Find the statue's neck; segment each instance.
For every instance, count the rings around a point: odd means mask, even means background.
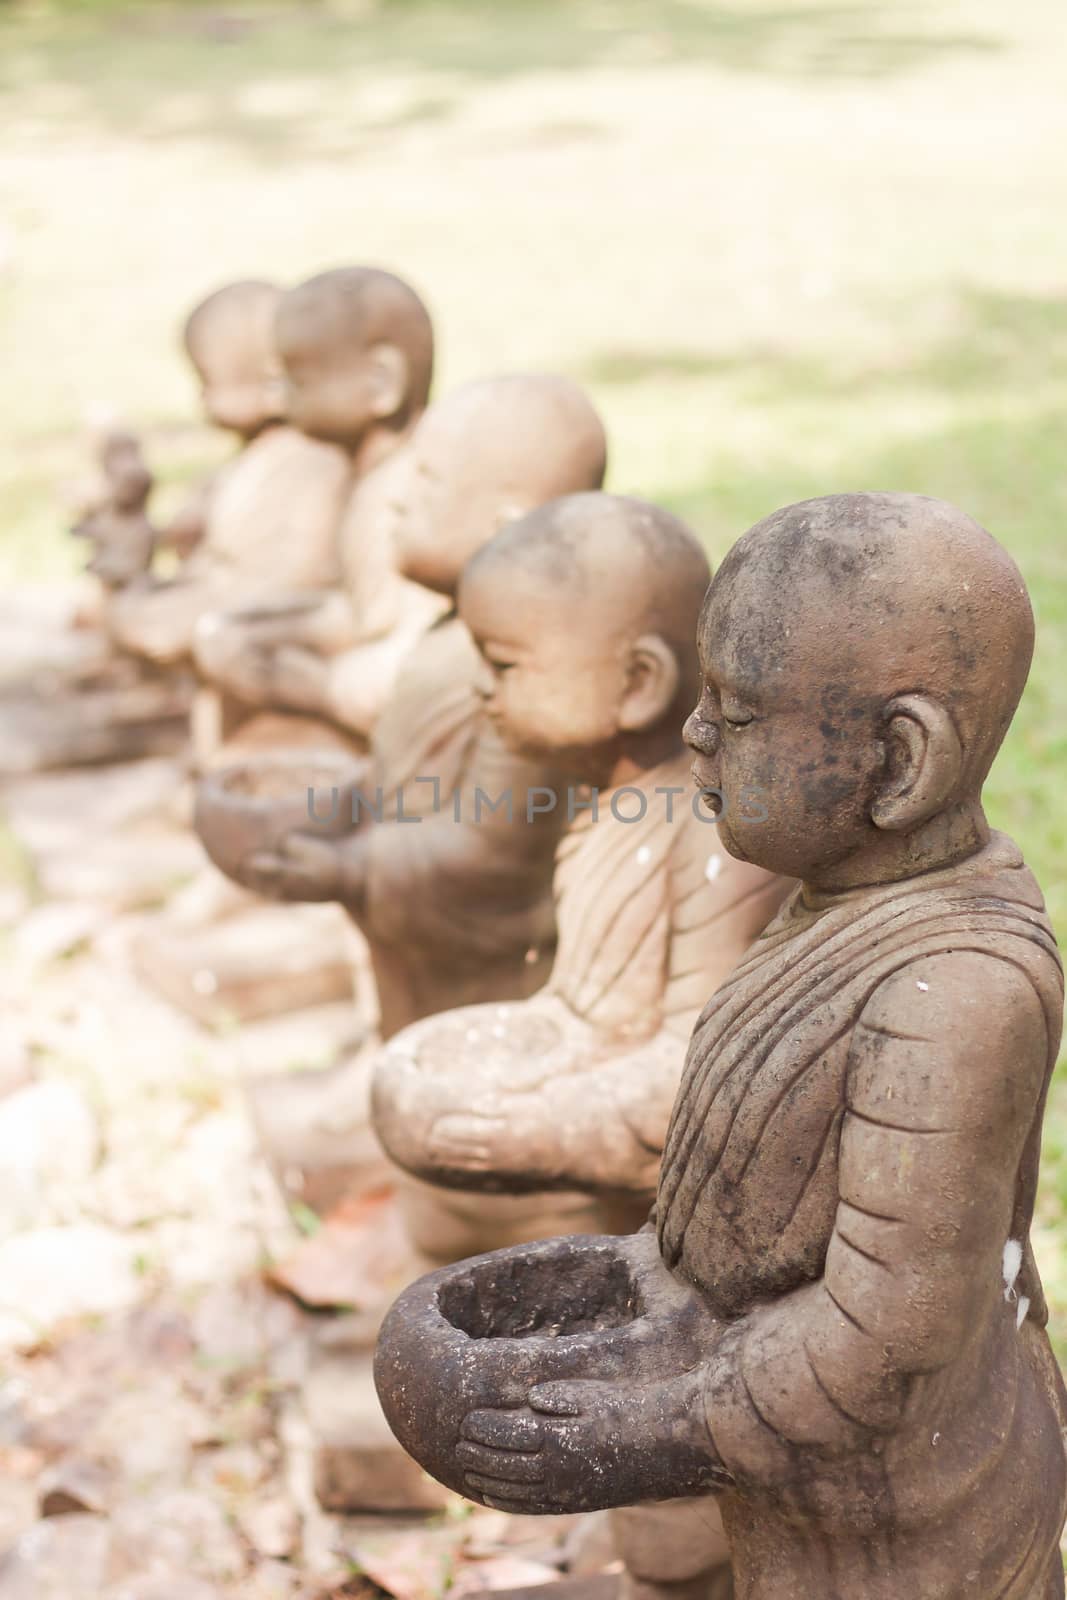
[[[848,857],[804,879],[803,894],[806,903],[815,904],[836,892],[891,883],[943,869],[972,856],[988,844],[991,832],[978,798],[962,802],[930,819],[908,833],[877,831],[871,841]]]

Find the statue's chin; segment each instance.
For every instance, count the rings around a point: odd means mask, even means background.
[[[748,862],[752,859],[750,855],[736,837],[720,812],[720,818],[718,824],[718,837],[723,847],[730,856],[738,860]]]

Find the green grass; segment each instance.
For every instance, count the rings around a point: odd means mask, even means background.
[[[222,443],[195,424],[195,395],[174,338],[183,308],[214,283],[249,271],[293,281],[331,263],[365,260],[394,266],[423,288],[440,329],[440,386],[495,370],[558,367],[586,381],[602,408],[612,436],[611,486],[660,498],[692,520],[717,556],[754,519],[798,496],[860,486],[922,490],[959,501],[1012,549],[1030,582],[1040,622],[1038,654],[1026,700],[988,787],[992,817],[1019,838],[1067,935],[1067,825],[1059,785],[1067,769],[1067,470],[1067,212],[1063,204],[1067,116],[1067,38],[1060,0],[925,0],[811,4],[801,0],[590,0],[182,5],[0,3],[0,96],[7,140],[0,192],[0,371],[0,572],[9,577],[70,572],[78,554],[61,534],[60,492],[79,472],[86,414],[110,406],[146,425],[151,454],[172,484],[218,458]],[[1067,1331],[1067,1094],[1058,1086],[1049,1120],[1039,1246],[1060,1328]]]

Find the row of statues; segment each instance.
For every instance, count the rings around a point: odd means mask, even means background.
[[[1040,893],[1013,843],[988,828],[980,789],[1026,682],[1034,635],[1029,602],[1016,566],[985,532],[954,508],[915,495],[841,495],[788,508],[755,527],[734,547],[708,591],[700,618],[701,692],[686,727],[697,782],[721,809],[720,837],[733,856],[801,880],[759,939],[702,1010],[669,1122],[652,1219],[631,1237],[589,1236],[509,1249],[436,1272],[403,1294],[384,1326],[377,1355],[380,1390],[398,1436],[443,1481],[490,1506],[546,1512],[670,1502],[683,1539],[694,1503],[720,1509],[741,1596],[1046,1598],[1062,1594],[1065,1393],[1045,1329],[1047,1314],[1030,1244],[1043,1107],[1062,1025],[1062,970]],[[765,795],[766,820],[744,827],[735,802],[746,787]]]
[[[363,530],[389,505],[390,485],[374,472],[401,449],[427,405],[433,365],[433,333],[429,315],[415,291],[388,272],[355,268],[329,272],[286,292],[266,282],[244,281],[219,289],[195,308],[185,326],[185,347],[200,383],[206,418],[238,440],[238,452],[146,541],[143,500],[136,517],[116,515],[129,492],[111,437],[104,471],[112,486],[110,515],[97,513],[81,526],[96,546],[92,568],[110,580],[101,623],[115,651],[153,668],[189,669],[225,703],[217,725],[230,730],[263,705],[305,710],[311,668],[317,667],[315,711],[363,736],[389,686],[391,669],[421,625],[440,609],[432,597],[400,576],[387,537],[370,539]],[[363,704],[350,720],[333,706],[323,662],[339,663],[347,648],[378,643],[377,691],[361,683]],[[169,547],[181,557],[177,571],[160,576],[152,557]],[[374,491],[365,507],[357,491],[373,477]]]
[[[315,1205],[367,1192],[389,1171],[406,1242],[405,1289],[381,1325],[374,1367],[383,1409],[402,1446],[444,1485],[486,1505],[522,1512],[607,1512],[634,1599],[1050,1600],[1065,1593],[1058,1544],[1067,1506],[1064,1393],[1030,1240],[1045,1097],[1059,1041],[1064,979],[1040,892],[1013,844],[987,826],[980,791],[1028,677],[1034,626],[1024,583],[1006,551],[961,511],[915,494],[846,494],[786,507],[743,535],[713,578],[698,539],[666,510],[604,491],[605,431],[589,399],[566,378],[534,375],[480,379],[431,402],[432,328],[420,299],[390,273],[344,268],[282,294],[265,284],[236,284],[198,307],[186,331],[210,417],[242,438],[241,451],[168,530],[149,524],[146,474],[134,441],[114,442],[115,501],[85,530],[110,589],[102,623],[115,649],[158,667],[185,666],[216,704],[214,748],[200,755],[198,826],[209,854],[245,890],[278,901],[339,903],[365,943],[378,997],[377,1030],[336,1068],[264,1087],[257,1110],[272,1163]],[[334,750],[338,783],[294,811],[310,768],[296,748]],[[164,543],[188,553],[172,578],[151,572],[150,557]],[[368,1360],[381,1317],[373,1315],[352,1360]]]

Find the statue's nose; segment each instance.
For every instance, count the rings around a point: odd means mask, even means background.
[[[481,701],[488,702],[493,696],[495,689],[495,679],[492,670],[484,660],[480,660],[473,681],[473,687],[476,694]]]
[[[685,723],[683,729],[683,737],[687,745],[701,756],[712,757],[718,752],[720,741],[718,726],[703,719],[694,710]]]

